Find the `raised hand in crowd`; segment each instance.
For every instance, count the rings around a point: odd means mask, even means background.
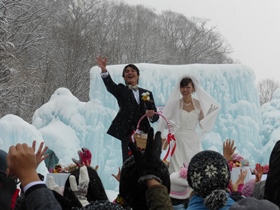
[[[45,160],[48,156],[49,155],[44,153],[47,151],[48,147],[49,146],[45,146],[43,150],[44,142],[41,142],[39,147],[38,150],[35,155],[36,157],[37,167],[39,166],[41,162]],[[34,140],[32,144],[32,147],[35,153],[36,150],[36,140]]]
[[[223,143],[223,154],[224,158],[228,161],[232,159],[232,154],[233,156],[235,149],[236,151],[236,147],[234,145],[234,140],[228,139],[224,142]]]
[[[150,128],[148,132],[147,142],[146,149],[143,154],[139,149],[138,149],[136,144],[132,142],[129,143],[129,147],[131,150],[135,160],[135,163],[141,174],[140,181],[145,181],[151,178],[152,177],[160,182],[161,182],[159,173],[162,171],[158,170],[159,166],[160,167],[162,162],[160,158],[162,146],[162,142],[161,133],[157,132],[154,140],[154,132],[152,128]]]
[[[230,180],[230,184],[232,192],[236,192],[237,191],[241,192],[242,188],[244,184],[244,181],[247,175],[247,172],[249,171],[240,169],[240,173],[237,180],[235,181],[237,182],[232,183],[232,180]]]
[[[259,164],[256,164],[255,171],[254,169],[255,177],[255,181],[256,183],[261,181],[262,180],[262,176],[264,172],[264,167]]]
[[[81,167],[85,165],[86,166],[90,166],[91,162],[92,155],[89,149],[87,148],[82,148],[81,150],[77,151],[79,158],[79,160],[78,160],[74,158],[72,158],[72,161],[79,167]],[[97,167],[98,169],[98,166]]]
[[[80,167],[79,179],[79,183],[77,184],[75,176],[71,175],[70,175],[69,179],[70,185],[71,190],[73,191],[75,195],[78,199],[82,206],[84,207],[89,204],[89,203],[86,196],[88,191],[89,179],[88,171],[87,170],[86,166],[81,166],[83,167]]]
[[[78,160],[74,158],[72,158],[72,160],[78,167],[87,166],[85,167],[90,167],[94,169],[96,171],[97,171],[99,167],[97,164],[94,168],[91,166],[91,162],[92,154],[88,148],[82,148],[82,150],[78,150],[77,152],[79,157],[79,160]]]
[[[26,144],[17,144],[16,146],[12,146],[9,148],[9,152],[7,156],[7,164],[12,174],[13,174],[20,179],[22,187],[25,197],[25,204],[28,210],[62,210],[60,205],[55,198],[51,190],[46,187],[45,183],[41,181],[36,171],[38,164],[35,153],[33,147],[30,147]],[[36,156],[40,158],[40,155]]]
[[[57,185],[53,177],[54,176],[49,176],[47,180],[47,184],[48,188],[54,191],[55,191],[60,194],[63,195],[63,192],[61,192],[59,185]]]
[[[119,182],[120,182],[120,177],[121,171],[119,166],[118,169],[118,174],[112,174],[113,177]]]
[[[160,159],[162,144],[161,132],[157,132],[154,138],[154,131],[151,127],[148,132],[147,138],[147,142],[145,151],[141,151],[137,148],[137,144],[132,142],[129,143],[129,147],[132,152],[133,156],[126,160],[121,170],[120,183],[120,195],[129,205],[131,207],[136,210],[145,209],[173,209],[170,197],[169,198],[170,185],[170,181],[169,172],[167,167],[164,162]]]
[[[29,183],[33,181],[40,181],[36,171],[37,165],[38,165],[34,151],[34,149],[26,144],[17,144],[16,146],[12,146],[9,148],[9,152],[7,158],[7,163],[10,170],[13,174],[19,178],[23,187],[27,185]]]

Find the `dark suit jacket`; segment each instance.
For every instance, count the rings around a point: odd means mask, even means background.
[[[117,114],[107,132],[110,135],[120,140],[127,139],[132,133],[133,129],[136,129],[139,119],[145,114],[146,110],[152,110],[157,111],[154,101],[153,96],[151,92],[145,89],[139,88],[140,105],[138,104],[131,89],[121,83],[117,85],[112,79],[110,75],[106,76],[108,77],[102,78],[107,89],[117,100],[119,106],[119,110]],[[150,127],[149,121],[146,117],[141,121],[139,129],[146,133]],[[145,101],[145,103],[141,98],[141,94],[145,92],[150,92],[150,102]],[[154,115],[151,123],[157,121],[159,117],[158,115]]]
[[[30,210],[62,210],[62,208],[58,201],[56,199],[53,193],[50,189],[47,188],[45,184],[36,184],[31,187],[26,191],[25,195],[18,198],[15,210],[21,210],[25,209]]]

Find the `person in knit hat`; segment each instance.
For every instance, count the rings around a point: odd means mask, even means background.
[[[241,200],[237,202],[230,207],[230,210],[279,210],[278,206],[271,202],[267,200],[259,200],[255,198],[251,197],[247,197],[247,198]]]
[[[191,160],[188,167],[187,182],[188,180],[189,185],[193,190],[193,194],[190,199],[187,210],[228,210],[233,203],[236,203],[230,197],[226,190],[230,179],[230,172],[229,167],[226,160],[220,153],[214,151],[206,150],[196,154]]]
[[[170,193],[169,195],[171,199],[174,210],[185,210],[187,207],[188,202],[188,198],[190,194],[191,190],[186,179],[187,177],[187,167],[184,163],[184,165],[181,169],[180,172],[174,172],[171,174],[170,175]]]

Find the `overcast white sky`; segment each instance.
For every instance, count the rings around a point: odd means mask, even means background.
[[[209,19],[211,25],[216,25],[218,31],[231,45],[234,51],[231,56],[236,60],[251,67],[255,72],[257,81],[267,78],[271,78],[280,82],[280,0],[122,0],[132,5],[141,4],[150,8],[154,8],[156,12],[160,13],[163,10],[171,10],[183,14],[187,17],[197,17]]]

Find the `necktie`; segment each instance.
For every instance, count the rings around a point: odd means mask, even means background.
[[[132,85],[128,85],[128,88],[136,91],[137,89],[138,91],[138,86],[137,85],[133,86]]]

